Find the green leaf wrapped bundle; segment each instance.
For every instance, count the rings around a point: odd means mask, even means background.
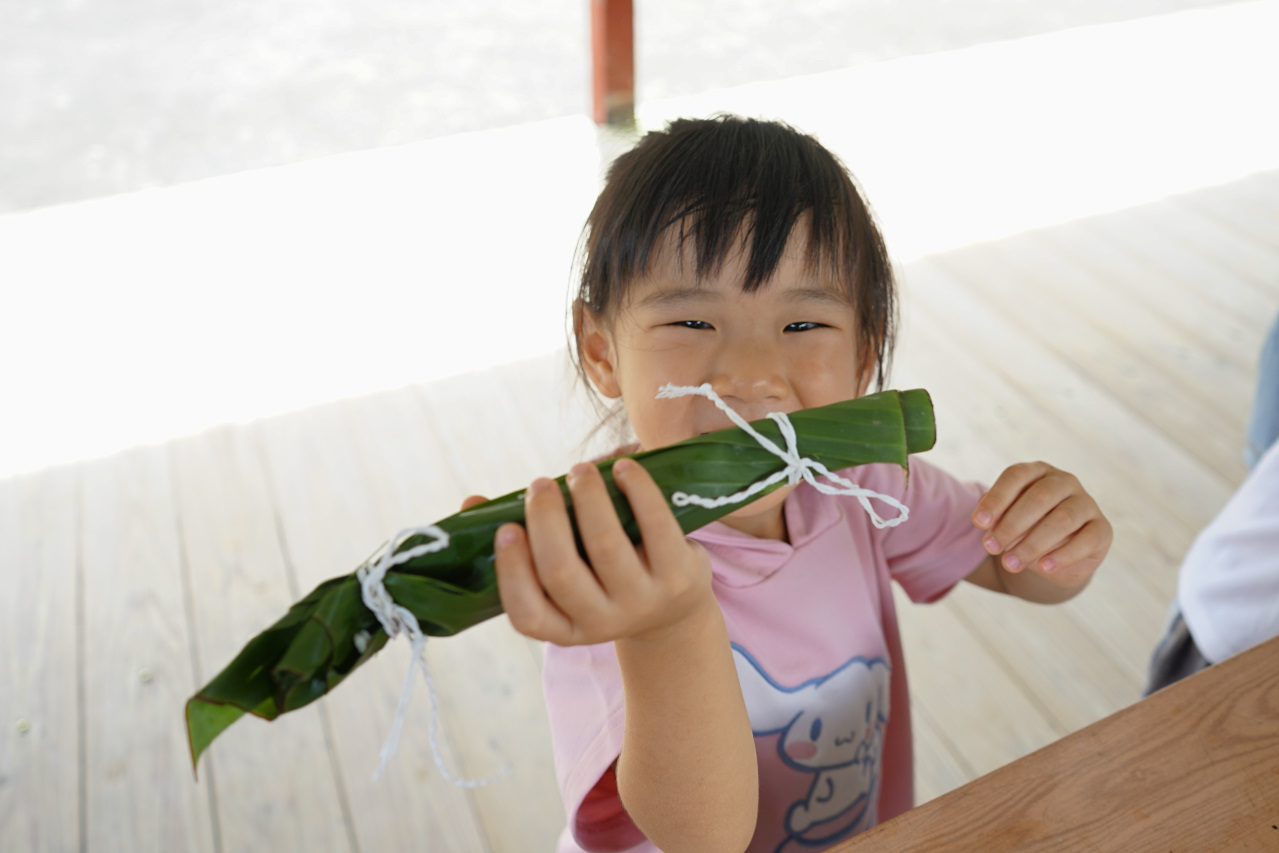
[[[388,638],[377,617],[363,602],[360,579],[354,574],[328,580],[290,608],[282,619],[249,641],[232,662],[186,703],[186,719],[193,764],[222,731],[246,712],[270,720],[320,698],[386,644]],[[504,523],[524,520],[523,490],[472,507],[437,523],[448,536],[447,548],[411,558],[386,573],[383,583],[394,602],[414,613],[423,635],[450,636],[502,612],[496,585],[493,542],[496,531]],[[906,468],[908,454],[929,450],[936,441],[932,405],[926,390],[890,391],[789,414],[803,455],[833,471],[869,463],[894,463]],[[743,429],[734,427],[631,456],[648,470],[669,500],[677,490],[710,498],[732,495],[778,471],[785,464]],[[671,507],[681,527],[687,534],[782,486],[784,479],[739,503],[713,508],[693,504]],[[639,533],[628,503],[612,482],[611,461],[598,463],[619,516],[631,540],[639,542]],[[751,423],[752,428],[784,448],[786,443],[776,421],[765,419]],[[429,541],[426,535],[414,535],[393,547],[398,555]],[[385,549],[380,549],[356,570],[366,569]],[[571,504],[563,476],[556,481]]]

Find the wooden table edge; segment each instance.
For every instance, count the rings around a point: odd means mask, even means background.
[[[829,853],[869,853],[875,851],[1019,850],[1087,849],[1091,851],[1144,849],[1193,850],[1279,849],[1279,655],[1277,637],[1158,692],[1022,758],[829,849]],[[1073,776],[1063,779],[1062,768],[1083,768]]]

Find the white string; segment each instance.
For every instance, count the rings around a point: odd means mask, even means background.
[[[473,788],[486,785],[507,774],[511,768],[503,767],[494,775],[478,780],[456,778],[445,766],[437,742],[438,720],[438,702],[433,680],[424,656],[426,639],[414,614],[406,608],[394,602],[384,584],[385,573],[390,569],[422,555],[443,550],[450,543],[447,532],[434,525],[400,531],[386,546],[376,561],[371,560],[356,571],[364,603],[375,615],[391,640],[403,632],[410,639],[412,648],[410,663],[391,730],[380,754],[380,762],[373,774],[373,781],[379,780],[389,761],[396,753],[412,694],[414,665],[419,667],[426,682],[430,701],[429,741],[435,764],[444,777],[455,786]],[[394,550],[401,544],[414,536],[427,536],[430,541],[398,553]],[[353,638],[358,650],[362,655],[370,637],[362,631]]]
[[[784,450],[769,438],[756,430],[739,414],[727,405],[712,389],[708,382],[698,386],[677,386],[668,383],[659,389],[656,399],[670,399],[692,395],[706,397],[730,418],[736,426],[745,431],[763,447],[786,463],[784,468],[736,493],[712,499],[680,491],[673,494],[671,500],[677,506],[697,505],[712,509],[740,502],[785,479],[791,486],[804,480],[824,494],[855,496],[876,528],[894,527],[909,519],[909,509],[893,497],[862,488],[829,470],[822,463],[799,455],[797,433],[788,416],[781,411],[767,414],[777,424],[788,446]],[[882,518],[869,503],[872,497],[898,509],[899,516],[888,519]],[[836,485],[820,482],[815,477],[824,477]]]

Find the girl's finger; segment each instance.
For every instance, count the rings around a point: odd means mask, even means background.
[[[997,543],[994,538],[993,534],[988,534],[983,541],[984,546],[988,552],[995,556],[999,556],[1015,549],[1024,541],[1024,536],[1007,543]]]
[[[977,503],[972,515],[972,521],[979,528],[989,530],[994,527],[1030,484],[1043,477],[1052,467],[1040,462],[1015,464],[1004,470],[996,481]]]
[[[517,524],[511,523],[500,527],[494,541],[496,574],[500,599],[513,627],[522,634],[536,639],[563,644],[572,633],[572,625],[565,615],[547,598],[535,571],[524,530]]]
[[[627,499],[635,515],[650,570],[655,575],[660,575],[666,568],[680,565],[686,543],[684,535],[662,492],[645,468],[633,460],[624,458],[617,461],[613,467],[614,480]]]
[[[1113,535],[1109,522],[1104,519],[1092,519],[1082,527],[1079,532],[1059,547],[1051,551],[1038,560],[1038,567],[1042,572],[1066,575],[1077,571],[1082,567],[1088,567],[1090,571],[1095,570],[1108,551]]]
[[[1081,495],[1070,495],[1030,528],[1023,540],[1005,551],[1003,563],[1008,570],[1017,571],[1036,564],[1043,557],[1073,537],[1094,517],[1095,504]]]
[[[1011,543],[1026,536],[1060,504],[1078,490],[1072,487],[1073,477],[1062,472],[1053,471],[1029,484],[997,522],[983,541],[988,551],[995,553],[1006,552]]]
[[[594,464],[578,464],[571,469],[567,478],[579,534],[591,567],[609,598],[615,598],[646,575],[646,570],[618,517],[603,477]]]
[[[580,558],[569,519],[567,507],[558,484],[546,478],[538,478],[527,488],[525,495],[525,526],[533,565],[542,587],[554,603],[574,622],[581,614],[606,605],[605,593],[589,566]]]
[[[479,504],[487,502],[489,498],[477,495],[471,495],[463,499],[461,506],[462,510],[464,511]]]

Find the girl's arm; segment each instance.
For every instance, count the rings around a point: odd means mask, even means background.
[[[626,721],[622,752],[617,765],[619,793],[625,809],[642,832],[662,851],[743,851],[750,842],[755,828],[758,799],[757,760],[753,738],[719,605],[711,598],[709,607],[659,635],[618,639],[616,646],[625,691]]]
[[[972,583],[1032,601],[1051,604],[1069,599],[1085,587],[1109,550],[1113,537],[1113,529],[1094,500],[1073,475],[1041,462],[1016,464],[1005,470],[989,491],[980,499],[971,517],[975,526],[988,531],[982,542],[990,555],[966,577]]]
[[[658,487],[642,466],[624,458],[613,465],[614,480],[631,504],[641,531],[642,545],[632,545],[621,526],[598,470],[592,465],[574,466],[567,479],[588,564],[579,556],[561,491],[548,479],[536,480],[526,491],[526,528],[513,523],[499,529],[495,545],[500,596],[514,628],[528,636],[566,646],[614,641],[625,691],[626,725],[617,771],[620,797],[630,817],[651,842],[665,851],[741,851],[754,833],[758,798],[757,762],[752,735],[722,614],[712,592],[709,560],[700,546],[685,538]]]

